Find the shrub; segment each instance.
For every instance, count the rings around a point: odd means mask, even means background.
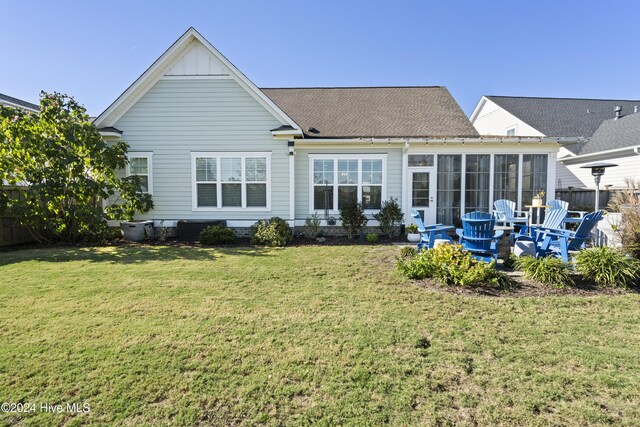
[[[593,280],[598,286],[615,287],[631,287],[640,276],[640,261],[625,255],[622,251],[609,247],[604,246],[586,249],[579,252],[576,257],[576,268],[584,277]]]
[[[313,238],[321,237],[322,233],[320,223],[320,217],[315,212],[312,216],[308,216],[305,221],[305,226],[308,232],[308,237]]]
[[[354,201],[351,201],[344,204],[344,205],[340,210],[340,219],[342,223],[342,226],[347,232],[348,237],[351,238],[360,233],[368,221],[364,213],[364,210],[361,204]]]
[[[524,272],[525,278],[537,281],[543,284],[553,286],[559,288],[565,288],[574,284],[569,272],[570,264],[566,263],[559,259],[554,257],[535,258],[531,256],[525,256],[518,258],[515,262],[515,267]]]
[[[621,216],[621,223],[617,225],[614,229],[620,237],[624,249],[636,258],[640,260],[640,181],[627,178],[626,180],[627,188],[614,194],[609,204],[609,208],[614,211],[620,212]]]
[[[221,225],[214,225],[206,227],[199,235],[199,240],[202,244],[207,245],[221,245],[232,244],[236,242],[237,238],[235,232],[231,229],[225,226]]]
[[[412,258],[416,256],[417,252],[416,247],[412,246],[405,246],[401,248],[400,255],[401,258]]]
[[[412,279],[434,278],[444,285],[465,286],[492,286],[502,288],[508,287],[511,283],[509,278],[503,273],[496,271],[494,261],[488,264],[477,260],[468,252],[463,250],[460,245],[443,244],[431,249],[422,251],[414,257],[397,258],[397,268],[404,275]]]
[[[292,231],[286,221],[278,217],[273,217],[268,220],[259,220],[252,228],[252,243],[258,245],[278,247],[285,246],[293,240]]]
[[[379,222],[379,227],[383,233],[387,235],[391,238],[398,235],[400,225],[404,222],[404,215],[398,203],[396,198],[392,198],[382,203],[381,210],[372,216]]]
[[[366,240],[371,243],[377,242],[379,238],[378,234],[372,233],[365,235]]]

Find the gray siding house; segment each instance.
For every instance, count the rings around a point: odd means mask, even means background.
[[[445,87],[258,88],[193,28],[188,29],[161,57],[94,121],[106,140],[125,139],[130,145],[130,165],[124,173],[141,175],[154,199],[155,208],[138,219],[151,219],[172,227],[180,219],[225,219],[230,227],[247,228],[260,219],[278,216],[299,227],[312,213],[336,217],[343,202],[354,199],[360,201],[370,215],[376,212],[385,199],[397,198],[408,218],[412,207],[422,212],[427,222],[455,223],[463,213],[475,210],[490,210],[494,199],[509,198],[524,206],[538,190],[553,195],[555,188],[555,158],[563,139],[540,136],[523,138],[510,136],[482,138]]]

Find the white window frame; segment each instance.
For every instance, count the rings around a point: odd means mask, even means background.
[[[136,158],[143,158],[147,159],[147,166],[148,188],[146,193],[152,195],[153,193],[153,152],[128,152],[127,154],[128,162],[126,166],[126,176],[131,176],[131,170],[130,165],[131,159]]]
[[[266,212],[271,211],[271,162],[272,152],[191,152],[191,171],[192,193],[192,211],[257,211]],[[246,168],[245,166],[247,157],[261,157],[266,159],[266,207],[247,207],[246,192],[246,184],[254,183],[254,181],[246,182]],[[209,206],[201,207],[197,205],[196,159],[196,158],[216,158],[216,164],[217,205],[218,206],[214,207]],[[220,158],[241,158],[241,181],[237,182],[241,185],[241,191],[242,203],[240,207],[222,207],[222,191],[221,170],[221,165]]]
[[[362,160],[382,160],[382,168],[381,201],[383,202],[387,199],[386,195],[387,191],[387,154],[309,154],[309,214],[321,214],[326,211],[323,209],[314,209],[314,171],[313,166],[314,160],[332,160],[334,163],[333,197],[333,209],[327,210],[330,214],[334,215],[339,213],[338,204],[338,189],[341,185],[338,182],[338,160],[358,160],[357,202],[361,203],[362,199],[362,187],[370,184],[362,184]],[[370,214],[379,212],[379,209],[365,209],[365,213]]]

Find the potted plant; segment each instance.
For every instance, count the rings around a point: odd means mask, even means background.
[[[542,207],[543,205],[543,198],[545,193],[544,191],[540,191],[533,197],[532,202],[532,206],[535,207]]]
[[[420,235],[418,232],[418,228],[416,224],[411,224],[406,227],[407,235],[407,240],[410,242],[419,242],[420,240]]]

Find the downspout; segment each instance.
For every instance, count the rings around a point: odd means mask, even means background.
[[[295,140],[289,140],[288,143],[289,170],[289,210],[290,226],[295,227]]]

